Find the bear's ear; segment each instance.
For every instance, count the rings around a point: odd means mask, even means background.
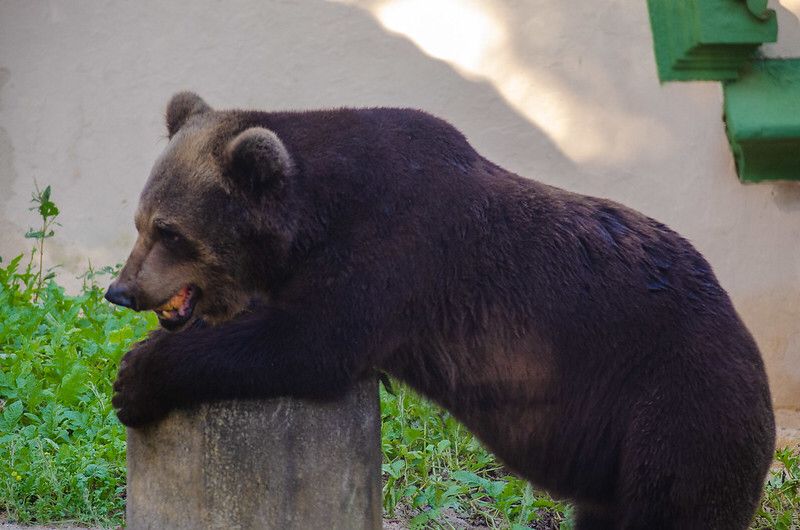
[[[175,135],[191,116],[204,113],[210,111],[211,107],[201,98],[196,94],[192,92],[179,92],[173,96],[168,104],[166,112],[166,122],[168,133],[170,139]]]
[[[294,164],[292,159],[283,143],[273,131],[260,127],[252,127],[242,132],[230,141],[225,151],[225,158],[226,174],[236,187],[253,196],[261,196],[264,192],[279,190],[293,170]]]

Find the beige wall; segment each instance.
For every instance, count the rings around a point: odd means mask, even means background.
[[[152,162],[165,143],[162,117],[165,103],[175,90],[194,89],[215,106],[272,109],[383,105],[420,107],[445,118],[464,131],[481,153],[518,173],[576,191],[613,198],[666,222],[689,238],[707,256],[758,341],[768,363],[775,401],[779,406],[800,406],[800,184],[741,185],[737,180],[721,121],[721,88],[716,82],[658,85],[645,0],[558,1],[522,0],[358,0],[335,2],[317,0],[133,2],[111,0],[79,3],[0,0],[0,254],[8,257],[30,245],[20,237],[36,219],[27,210],[34,179],[52,186],[63,216],[49,261],[63,264],[62,278],[68,280],[87,265],[122,262],[133,239],[132,212]],[[784,0],[778,5],[781,43],[767,48],[768,54],[800,55],[800,0]]]

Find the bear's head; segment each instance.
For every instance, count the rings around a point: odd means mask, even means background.
[[[198,317],[211,324],[228,319],[246,308],[253,298],[269,292],[271,282],[283,274],[295,230],[291,183],[296,167],[283,142],[272,131],[254,124],[248,113],[214,111],[198,96],[192,93],[178,93],[169,103],[166,114],[169,143],[155,164],[141,195],[135,218],[138,237],[125,265],[105,295],[110,302],[137,310],[155,310],[164,329],[177,330]]]

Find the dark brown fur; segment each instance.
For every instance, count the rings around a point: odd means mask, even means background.
[[[756,507],[773,450],[774,426],[768,387],[760,352],[704,258],[684,239],[660,223],[614,202],[574,194],[509,173],[476,153],[461,134],[445,122],[417,110],[349,109],[297,113],[213,112],[194,95],[181,94],[170,104],[170,144],[143,193],[138,219],[143,241],[119,280],[152,304],[189,281],[203,284],[198,313],[221,323],[214,326],[191,325],[176,333],[158,332],[125,356],[113,400],[123,422],[133,426],[157,420],[172,408],[210,400],[287,395],[312,398],[334,397],[376,369],[385,370],[450,410],[511,468],[535,484],[578,504],[578,529],[745,529]],[[290,167],[269,160],[269,152],[254,147],[231,159],[229,145],[251,126],[273,130],[292,158]],[[160,247],[150,222],[165,216],[183,231],[193,253],[178,255],[161,248],[149,266],[150,288],[136,281],[149,253]],[[186,278],[159,284],[155,277],[177,268],[186,271]],[[266,301],[244,312],[244,304],[256,294]]]

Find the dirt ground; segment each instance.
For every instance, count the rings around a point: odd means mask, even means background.
[[[105,530],[98,528],[93,528],[69,526],[48,525],[44,526],[29,526],[13,524],[5,521],[0,514],[0,530]],[[445,521],[455,530],[483,530],[489,527],[483,525],[477,525],[462,517],[452,510],[446,510],[443,515]],[[407,530],[409,527],[409,521],[414,514],[407,513],[401,508],[399,508],[395,517],[383,519],[383,530]],[[540,530],[549,530],[550,526],[542,526]]]
[[[0,521],[0,530],[101,530],[103,529],[69,526],[23,526]],[[487,528],[486,526],[475,526],[453,513],[451,514],[444,514],[446,518],[455,529],[462,530],[481,530]],[[384,519],[383,524],[383,530],[407,530],[409,527],[407,518],[400,516],[396,518],[388,519]]]

